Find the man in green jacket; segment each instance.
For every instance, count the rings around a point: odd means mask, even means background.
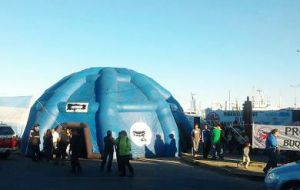
[[[128,167],[130,174],[130,176],[134,176],[134,172],[133,168],[130,163],[130,160],[132,156],[131,151],[131,144],[130,140],[127,136],[127,135],[126,131],[121,131],[120,134],[120,138],[117,139],[116,142],[117,147],[120,161],[120,166],[121,172],[120,176],[122,177],[126,176],[126,166]]]
[[[221,128],[219,124],[216,124],[213,129],[211,137],[213,151],[213,155],[212,155],[214,160],[216,160],[218,158],[222,160],[223,159],[223,155],[221,155],[221,146],[220,142],[221,138]]]

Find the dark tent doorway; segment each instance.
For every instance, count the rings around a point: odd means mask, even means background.
[[[90,132],[88,125],[84,123],[73,123],[69,122],[67,123],[63,123],[58,127],[57,131],[60,132],[62,128],[70,129],[73,130],[77,130],[79,133],[82,143],[81,153],[80,157],[90,159],[98,159],[102,156],[101,155],[93,152],[92,147],[91,141]]]

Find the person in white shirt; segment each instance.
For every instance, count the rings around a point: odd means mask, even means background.
[[[55,154],[57,158],[58,143],[59,137],[60,137],[58,131],[57,133],[56,129],[52,129],[53,144],[53,154]]]
[[[201,139],[201,129],[200,131],[199,126],[197,123],[194,127],[194,128],[191,135],[192,145],[193,146],[192,149],[192,153],[194,157],[199,153],[199,147]]]

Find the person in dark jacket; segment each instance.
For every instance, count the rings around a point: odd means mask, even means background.
[[[207,123],[206,125],[205,123],[204,128],[202,132],[202,136],[203,152],[203,158],[206,159],[208,158],[208,155],[210,151],[211,147],[211,133],[209,129],[208,128]]]
[[[39,129],[40,125],[38,124],[36,124],[32,127],[34,128],[30,131],[30,135],[29,138],[30,136],[29,142],[31,143],[29,143],[31,150],[31,155],[32,161],[38,161],[40,158],[40,138]]]
[[[162,139],[161,135],[157,134],[156,137],[154,148],[155,149],[155,153],[156,157],[162,157],[166,155],[165,150],[165,144],[163,140]]]
[[[72,168],[71,172],[74,173],[80,173],[82,172],[82,168],[80,164],[79,160],[81,149],[81,141],[80,136],[77,130],[78,129],[72,129],[72,136],[70,142],[71,161],[71,166]]]
[[[67,148],[70,142],[70,139],[67,133],[67,132],[66,128],[63,128],[60,134],[60,136],[58,144],[58,160],[60,159],[61,161],[65,161],[65,160],[67,156]]]
[[[107,131],[107,135],[108,136],[104,137],[104,147],[102,160],[101,167],[101,171],[103,171],[107,161],[107,157],[108,158],[107,171],[108,172],[112,171],[111,170],[112,163],[114,151],[114,147],[115,141],[113,137],[112,138],[112,133],[109,129],[109,131]]]
[[[170,134],[169,136],[170,140],[170,144],[168,145],[167,146],[167,153],[168,157],[175,157],[177,152],[177,149],[176,142],[174,134]]]
[[[44,137],[44,141],[43,146],[44,144],[44,150],[45,156],[47,160],[48,161],[52,160],[53,148],[53,139],[52,134],[50,129],[49,128],[46,132],[45,136]]]
[[[272,168],[273,168],[277,167],[279,154],[279,150],[278,146],[277,137],[279,136],[279,132],[278,129],[273,129],[269,134],[266,140],[266,150],[268,157],[268,161],[266,166],[263,171],[266,173]]]

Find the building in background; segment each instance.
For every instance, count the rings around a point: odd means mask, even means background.
[[[17,96],[13,97],[0,97],[0,123],[6,124],[11,126],[18,136],[22,136],[26,125],[30,109],[32,102],[33,97],[31,96]]]

